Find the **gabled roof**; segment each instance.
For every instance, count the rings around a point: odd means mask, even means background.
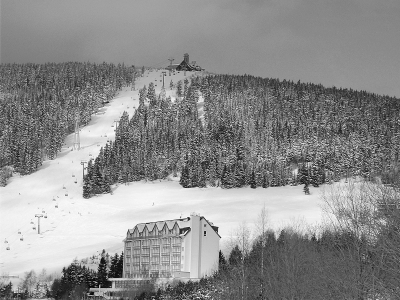
[[[152,222],[142,223],[137,224],[134,228],[128,230],[128,235],[133,233],[136,229],[140,233],[142,233],[145,229],[149,231],[149,232],[153,231],[154,227],[156,226],[160,232],[164,227],[165,225],[168,230],[172,230],[176,225],[183,232],[179,235],[181,235],[185,236],[191,230],[190,225],[190,216],[189,217],[177,219],[169,220]],[[213,225],[213,223],[208,221],[208,220],[203,217],[200,217],[200,219],[204,219],[209,225],[217,234],[220,238],[220,236],[218,232],[218,227]]]

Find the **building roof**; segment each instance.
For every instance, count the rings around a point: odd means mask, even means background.
[[[179,229],[188,229],[184,232],[184,236],[190,229],[190,217],[185,217],[187,218],[182,218],[170,220],[159,221],[143,223],[140,223],[135,226],[131,229],[129,229],[127,233],[128,235],[132,233],[137,229],[139,233],[142,233],[146,227],[148,231],[152,231],[156,225],[158,230],[163,230],[164,226],[168,226],[166,227],[171,230],[172,229],[177,225]],[[219,237],[218,231],[218,227],[213,225],[213,223],[208,221],[208,220],[201,216],[199,220],[204,219],[209,225],[218,235]]]

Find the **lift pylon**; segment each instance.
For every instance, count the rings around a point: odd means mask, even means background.
[[[79,112],[76,112],[75,115],[75,125],[74,142],[74,150],[80,150],[80,144],[79,127]]]

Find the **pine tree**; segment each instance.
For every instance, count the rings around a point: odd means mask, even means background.
[[[117,272],[117,270],[119,258],[117,253],[115,253],[115,254],[111,259],[110,270],[108,276],[110,278],[116,278]]]
[[[220,249],[219,254],[219,270],[222,271],[220,270],[225,270],[227,265],[227,262],[224,255]]]
[[[230,266],[236,266],[240,264],[242,260],[242,255],[243,255],[237,244],[231,251],[229,257],[228,261]]]
[[[107,287],[109,286],[107,274],[108,274],[106,261],[105,256],[102,256],[98,267],[97,278],[98,284],[102,286],[103,287]]]
[[[250,187],[254,189],[257,187],[256,180],[256,178],[254,170],[253,170],[251,174],[250,181]]]
[[[115,273],[116,277],[117,278],[122,278],[123,276],[123,267],[124,259],[124,255],[123,251],[119,257],[118,264],[117,262],[116,275]]]
[[[187,165],[184,165],[181,171],[180,184],[182,187],[187,188],[191,187],[189,175],[189,169]]]

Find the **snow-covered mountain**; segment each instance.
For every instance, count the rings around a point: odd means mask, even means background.
[[[255,221],[264,203],[269,213],[270,226],[276,229],[298,218],[313,224],[321,219],[319,194],[320,190],[311,188],[311,195],[303,195],[302,186],[290,186],[262,189],[240,188],[242,189],[200,188],[185,189],[180,186],[178,178],[154,182],[136,182],[112,187],[113,193],[86,199],[82,198],[82,168],[81,161],[96,157],[101,147],[110,139],[114,139],[115,122],[126,110],[131,117],[138,104],[138,90],[151,82],[155,83],[156,92],[160,92],[162,85],[162,70],[146,71],[144,76],[137,79],[134,90],[130,87],[125,88],[108,104],[96,113],[89,124],[80,131],[80,151],[72,151],[74,140],[74,133],[66,138],[64,147],[56,159],[44,162],[38,171],[30,175],[12,177],[7,186],[0,188],[0,239],[2,243],[0,250],[0,273],[12,274],[22,276],[24,272],[31,270],[39,271],[44,268],[49,272],[59,271],[74,259],[88,257],[103,249],[110,253],[121,252],[126,231],[137,223],[177,218],[187,216],[192,212],[198,212],[219,227],[219,232],[222,238],[220,247],[224,248],[239,223],[246,221],[250,226]],[[174,99],[175,91],[169,89],[170,80],[174,83],[196,74],[193,72],[180,72],[170,76],[166,73],[165,82],[167,95]],[[42,214],[48,218],[40,218],[40,234],[38,234],[38,219],[34,214]],[[199,110],[203,106],[199,102]]]

